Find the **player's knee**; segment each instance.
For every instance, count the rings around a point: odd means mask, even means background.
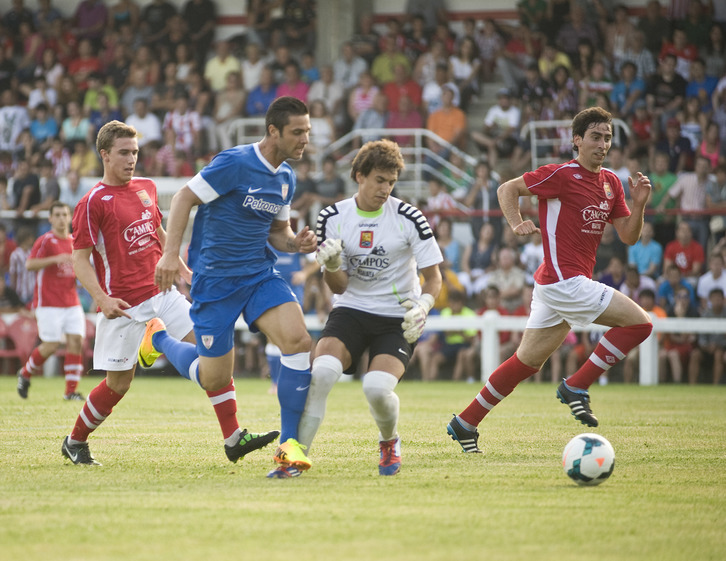
[[[318,391],[328,393],[339,379],[343,371],[343,367],[341,361],[335,357],[330,355],[323,355],[318,357],[313,361],[312,370],[311,391]]]
[[[628,327],[632,337],[639,343],[643,341],[649,337],[653,329],[653,325],[651,321],[648,321],[645,323],[629,326]]]
[[[393,375],[389,373],[381,371],[370,371],[363,377],[363,391],[369,403],[373,405],[378,402],[387,398],[394,390],[399,380]]]

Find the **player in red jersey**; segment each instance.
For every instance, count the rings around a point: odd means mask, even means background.
[[[71,211],[67,204],[56,201],[50,206],[49,213],[50,230],[35,241],[26,263],[26,268],[31,271],[37,271],[37,275],[33,302],[41,344],[34,349],[26,363],[18,372],[17,390],[21,398],[27,398],[31,375],[39,373],[44,362],[57,351],[65,335],[66,346],[65,365],[65,384],[64,400],[83,400],[83,396],[76,391],[82,372],[82,343],[85,336],[85,318],[76,289],[76,279],[71,262],[72,246],[72,237],[70,233]]]
[[[487,413],[521,382],[538,371],[546,360],[562,343],[573,325],[601,324],[610,327],[583,366],[558,386],[557,396],[583,424],[594,427],[599,423],[590,410],[588,388],[603,373],[649,336],[653,327],[648,314],[624,294],[591,279],[597,249],[606,223],[611,222],[623,241],[633,246],[639,239],[645,207],[651,191],[650,180],[639,171],[635,179],[629,177],[632,211],[626,206],[623,188],[616,175],[602,166],[612,142],[612,116],[602,108],[594,107],[579,112],[572,121],[573,146],[578,158],[564,164],[550,164],[506,182],[499,187],[498,196],[502,212],[516,235],[524,236],[541,231],[545,254],[543,262],[535,274],[535,285],[529,319],[520,344],[515,354],[492,373],[485,386],[468,407],[449,423],[446,431],[460,444],[465,452],[479,452],[477,427]],[[519,206],[519,197],[538,196],[540,228],[522,217]]]
[[[97,304],[102,313],[98,315],[94,353],[94,369],[106,371],[106,378],[91,391],[70,435],[62,443],[62,453],[75,464],[100,465],[90,453],[87,438],[107,417],[129,389],[134,376],[139,348],[148,321],[160,317],[171,336],[191,343],[195,341],[187,301],[174,287],[161,293],[154,280],[155,267],[162,253],[166,237],[157,203],[156,186],[152,180],[133,176],[139,152],[136,129],[118,121],[110,121],[99,130],[96,144],[103,163],[104,172],[102,180],[81,199],[76,207],[73,219],[74,240],[72,257],[75,274]],[[278,431],[254,435],[240,430],[236,417],[236,400],[233,382],[221,391],[207,392],[214,407],[226,441],[225,450],[229,459],[235,462],[246,454],[267,444],[278,436]],[[180,271],[188,283],[191,279],[191,272],[180,259]]]

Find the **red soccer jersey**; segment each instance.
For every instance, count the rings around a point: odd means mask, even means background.
[[[687,276],[692,274],[694,262],[703,264],[705,261],[705,254],[702,246],[693,239],[685,248],[678,240],[673,240],[666,245],[664,252],[664,259],[673,261],[676,266],[680,269],[682,275]]]
[[[40,306],[47,307],[69,307],[79,305],[80,303],[76,287],[76,278],[70,261],[65,263],[50,265],[38,271],[36,281],[33,304],[34,309]],[[32,248],[28,258],[45,258],[63,254],[71,255],[73,247],[72,235],[62,239],[50,231],[37,238]]]
[[[531,193],[539,198],[539,217],[545,255],[543,262],[533,277],[539,284],[549,284],[581,275],[591,278],[596,259],[596,254],[606,222],[629,215],[630,211],[626,204],[621,182],[613,172],[603,169],[597,174],[584,169],[575,159],[565,164],[550,164],[524,174],[523,178]]]
[[[92,255],[97,277],[101,286],[109,296],[122,299],[132,306],[137,305],[159,292],[154,282],[155,267],[162,254],[161,244],[156,231],[161,225],[161,214],[157,204],[156,186],[152,180],[144,178],[134,178],[127,184],[120,186],[109,186],[99,183],[80,200],[75,209],[73,219],[74,249],[93,248]]]

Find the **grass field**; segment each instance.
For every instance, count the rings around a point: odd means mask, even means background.
[[[139,378],[106,423],[91,438],[91,450],[103,468],[74,466],[60,456],[61,438],[70,431],[81,404],[61,401],[62,379],[34,379],[27,402],[17,398],[14,377],[1,377],[0,382],[0,560],[255,560],[522,560],[722,560],[726,558],[726,388],[670,386],[646,388],[617,385],[593,388],[593,409],[602,422],[597,431],[611,441],[617,453],[613,477],[597,488],[578,488],[563,473],[560,461],[564,445],[575,435],[586,431],[554,397],[554,385],[523,384],[486,419],[480,428],[485,455],[464,455],[444,432],[451,413],[467,406],[479,387],[464,384],[404,382],[397,388],[402,402],[400,427],[404,465],[399,476],[383,478],[377,475],[377,433],[358,382],[337,385],[330,397],[328,414],[312,453],[313,469],[294,480],[266,480],[265,475],[272,466],[272,447],[256,452],[235,465],[225,459],[215,417],[203,392],[181,379]],[[262,379],[237,381],[240,423],[254,431],[278,428],[278,405]],[[83,379],[80,389],[86,394],[100,379]]]

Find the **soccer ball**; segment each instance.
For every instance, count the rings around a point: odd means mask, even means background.
[[[598,485],[608,478],[613,472],[615,455],[613,447],[608,440],[598,434],[590,433],[584,433],[573,438],[565,447],[562,459],[563,469],[568,476],[579,485],[590,486]]]

